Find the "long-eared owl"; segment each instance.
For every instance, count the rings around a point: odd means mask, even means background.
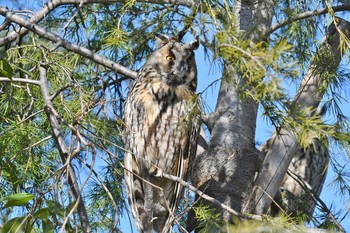
[[[193,51],[199,47],[198,39],[188,44],[180,43],[176,37],[171,38],[156,33],[158,47],[150,56],[143,67],[139,70],[138,75],[128,95],[125,103],[124,114],[125,132],[124,130],[125,153],[124,165],[125,169],[125,182],[132,214],[139,232],[169,232],[178,206],[183,194],[183,189],[180,184],[163,177],[164,173],[186,179],[189,166],[196,153],[197,140],[200,128],[199,115],[196,92],[197,80],[197,70]]]

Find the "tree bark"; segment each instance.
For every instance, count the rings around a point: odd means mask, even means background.
[[[196,158],[195,165],[192,174],[192,181],[194,185],[208,195],[229,206],[237,212],[241,212],[252,188],[254,177],[258,167],[258,157],[259,153],[255,146],[255,130],[258,104],[252,99],[248,97],[242,99],[241,94],[247,86],[245,82],[237,71],[233,69],[229,61],[225,61],[224,71],[215,112],[209,118],[210,125],[212,125],[211,137],[209,147],[205,152]],[[255,2],[257,1],[242,0],[244,1],[236,1],[233,10],[237,16],[237,22],[240,32],[253,41],[258,41],[260,36],[264,34],[270,27],[273,14],[274,1],[270,0]],[[216,207],[221,214],[222,219],[227,222],[232,221],[232,214],[226,211]]]

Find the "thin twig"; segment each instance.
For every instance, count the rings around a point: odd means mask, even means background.
[[[10,25],[11,21],[7,19],[5,19],[5,20],[0,26],[0,31],[5,30],[3,29],[7,28],[8,25]]]
[[[218,48],[223,47],[229,47],[235,49],[239,51],[245,55],[247,56],[254,61],[262,68],[265,73],[266,71],[266,69],[264,65],[255,57],[251,54],[239,47],[232,44],[222,44],[218,46],[220,47]]]
[[[23,119],[19,122],[20,124],[30,119],[43,112],[45,111],[42,109],[40,110],[36,111],[38,112],[33,113],[30,115]]]
[[[124,170],[125,169],[128,172],[132,174],[134,176],[146,183],[155,188],[161,191],[163,191],[163,188],[159,187],[160,186],[155,185],[149,181],[142,177],[138,175],[132,171],[126,168],[125,168],[124,164],[120,163],[120,164]]]
[[[76,86],[73,84],[68,84],[68,85],[61,87],[56,91],[56,93],[51,96],[50,99],[52,101],[62,92],[66,90],[68,88]]]
[[[23,149],[23,150],[27,150],[31,149],[31,148],[36,146],[50,139],[52,139],[52,136],[48,136],[44,138],[43,138],[37,142]]]

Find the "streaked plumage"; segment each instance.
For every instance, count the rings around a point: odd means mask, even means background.
[[[149,58],[145,64],[140,70],[126,100],[124,112],[125,134],[124,138],[126,151],[125,156],[125,182],[131,208],[139,232],[168,232],[172,222],[172,216],[176,210],[183,193],[182,187],[177,183],[162,177],[162,172],[186,179],[189,166],[196,152],[196,147],[199,130],[199,110],[196,104],[197,71],[193,51],[199,46],[197,41],[190,44],[179,43],[176,38],[170,38],[157,34],[159,47]]]

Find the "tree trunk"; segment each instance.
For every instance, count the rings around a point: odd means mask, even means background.
[[[192,175],[192,181],[195,186],[210,196],[229,206],[237,212],[241,212],[244,207],[245,202],[251,190],[255,174],[258,168],[258,158],[259,152],[255,147],[255,132],[258,103],[248,97],[243,99],[241,95],[243,88],[248,88],[241,76],[234,70],[229,62],[225,62],[224,71],[217,103],[215,111],[209,118],[209,122],[212,127],[211,136],[209,147],[204,153],[197,157]],[[269,0],[263,2],[262,1],[235,1],[233,8],[237,16],[238,30],[253,41],[257,41],[260,35],[262,35],[270,28],[273,13],[274,1]],[[232,216],[228,211],[224,211],[216,207],[224,221],[229,222],[232,220]]]
[[[257,153],[254,142],[257,104],[250,99],[241,100],[239,94],[234,88],[229,77],[225,76],[222,81],[220,90],[218,103],[215,112],[220,114],[214,114],[212,119],[214,123],[211,133],[211,138],[209,148],[201,155],[197,157],[194,171],[192,179],[193,184],[210,196],[211,196],[240,213],[244,201],[245,195],[251,188],[255,173],[257,169],[256,163]],[[232,217],[229,212],[223,211],[222,216],[225,221],[229,221]]]

